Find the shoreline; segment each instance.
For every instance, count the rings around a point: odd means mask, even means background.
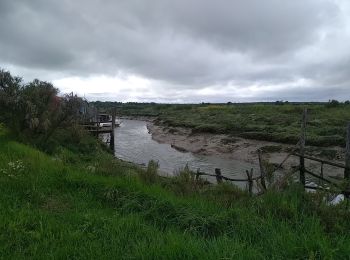
[[[258,149],[262,149],[263,153],[263,160],[275,166],[280,164],[288,155],[290,151],[297,147],[292,145],[274,142],[255,140],[221,134],[201,133],[192,133],[191,129],[180,127],[171,127],[154,122],[154,119],[148,119],[147,128],[153,139],[160,143],[165,143],[170,145],[175,149],[181,152],[190,152],[194,154],[216,156],[226,159],[230,159],[247,162],[255,165],[259,165],[258,158]],[[283,169],[289,169],[299,166],[299,158],[292,156],[285,162]],[[326,149],[336,152],[339,158],[335,159],[328,159],[336,162],[344,163],[341,160],[345,153],[343,149],[339,147],[330,147]],[[310,155],[317,156],[321,158],[327,159],[327,158],[320,156],[324,148],[310,146],[308,151]],[[320,164],[313,162],[307,161],[306,166],[318,172]],[[330,168],[328,176],[341,176],[344,172]]]

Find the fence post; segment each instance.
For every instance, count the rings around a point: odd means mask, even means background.
[[[349,198],[350,188],[350,121],[347,126],[346,146],[345,159],[345,167],[346,167],[344,171],[344,179],[348,181],[346,195],[344,195],[348,198]]]
[[[253,182],[252,178],[253,174],[253,168],[251,168],[250,173],[247,169],[246,172],[248,180],[248,190],[250,195],[252,195],[253,187]]]
[[[112,120],[111,125],[110,142],[110,147],[113,152],[115,151],[115,137],[114,132],[115,126],[116,114],[116,110],[114,107],[112,110]]]
[[[198,181],[200,177],[200,168],[197,168],[197,170],[195,180]]]
[[[305,107],[303,112],[301,126],[300,145],[300,181],[305,187],[305,161],[304,157],[305,151],[306,129],[307,114],[307,110]]]
[[[222,180],[221,169],[217,168],[215,168],[215,172],[216,178],[218,184],[222,183]]]
[[[347,126],[347,130],[346,145],[345,161],[345,165],[346,169],[344,171],[344,178],[348,180],[350,180],[350,121]]]
[[[262,156],[261,150],[259,148],[258,150],[259,166],[260,166],[261,182],[261,184],[264,190],[268,189],[266,188],[265,177],[265,173],[263,165]]]
[[[99,136],[100,125],[100,121],[99,112],[97,108],[96,111],[96,119],[97,125],[96,129],[97,131],[95,133],[97,139]]]

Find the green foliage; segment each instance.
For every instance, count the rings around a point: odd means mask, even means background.
[[[186,164],[184,168],[179,170],[175,172],[173,177],[169,180],[169,186],[176,194],[187,195],[194,194],[192,193],[199,192],[197,191],[205,185],[204,180],[200,179],[196,179],[195,173],[190,170],[188,165]]]
[[[78,110],[83,100],[73,94],[58,96],[58,89],[54,88],[51,83],[40,81],[36,79],[26,84],[22,82],[21,78],[12,76],[9,72],[0,69],[0,109],[2,112],[0,116],[0,120],[4,123],[18,136],[29,141],[35,141],[38,143],[46,143],[48,140],[58,128],[69,126],[78,118]]]
[[[329,100],[329,101],[326,105],[326,107],[331,108],[337,107],[340,106],[340,102],[336,100]]]
[[[280,142],[291,144],[296,144],[300,137],[300,128],[302,112],[304,108],[308,108],[307,135],[306,144],[311,145],[320,146],[345,145],[346,126],[350,119],[350,106],[339,102],[332,101],[329,103],[303,103],[279,102],[277,106],[275,103],[228,104],[200,104],[196,105],[192,104],[185,105],[143,104],[119,104],[118,111],[120,115],[156,115],[158,123],[173,127],[184,127],[191,128],[193,133],[220,133],[252,139]]]
[[[67,159],[60,159],[62,151],[50,156],[29,146],[13,141],[6,130],[0,128],[0,169],[10,169],[19,172],[14,178],[0,173],[0,246],[1,258],[8,259],[39,258],[111,259],[115,258],[128,259],[224,259],[299,259],[303,258],[334,259],[346,259],[350,253],[350,231],[349,212],[343,204],[336,206],[327,206],[322,197],[315,199],[316,195],[304,193],[299,186],[292,186],[283,192],[278,193],[273,191],[259,197],[251,197],[229,184],[214,186],[204,185],[195,192],[176,194],[176,181],[170,185],[164,185],[170,180],[160,177],[150,185],[136,176],[144,171],[132,165],[113,159],[112,155],[100,150],[89,155],[89,160],[70,160],[75,156],[82,156],[74,152],[64,152]],[[179,177],[179,184],[194,182],[192,175],[186,170]],[[149,170],[154,173],[156,166],[152,163]]]
[[[139,174],[139,177],[145,182],[149,184],[155,183],[157,181],[158,177],[157,171],[158,171],[159,166],[158,162],[156,162],[152,160],[150,160],[148,164],[147,169]]]

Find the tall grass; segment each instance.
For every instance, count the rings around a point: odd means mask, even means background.
[[[113,159],[112,155],[102,151],[92,153],[83,160],[68,159],[79,155],[65,151],[65,160],[61,159],[62,151],[57,154],[48,155],[29,146],[15,141],[0,127],[0,228],[0,246],[1,258],[8,259],[41,258],[68,258],[89,259],[93,258],[194,259],[220,259],[224,258],[253,259],[269,258],[274,259],[304,258],[315,259],[346,259],[350,254],[350,215],[343,205],[330,207],[306,194],[296,186],[292,186],[284,192],[278,193],[272,191],[263,196],[251,198],[227,184],[214,187],[204,185],[200,188],[179,192],[177,185],[189,184],[188,188],[196,183],[187,171],[173,180],[153,179],[149,182],[137,176],[146,172],[131,165]]]

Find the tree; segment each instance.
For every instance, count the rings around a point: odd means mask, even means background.
[[[21,93],[23,89],[22,83],[22,79],[19,77],[14,77],[7,71],[1,69],[0,72],[0,121],[7,124],[11,128],[17,133],[19,132],[23,123],[20,119],[22,114],[24,105],[21,97]]]
[[[75,121],[79,119],[79,109],[83,103],[82,99],[72,93],[61,96],[58,96],[58,90],[50,83],[36,79],[24,85],[20,77],[13,77],[8,71],[0,70],[0,110],[1,108],[0,120],[3,122],[17,134],[21,134],[33,138],[38,138],[46,142],[58,128],[72,125]]]

